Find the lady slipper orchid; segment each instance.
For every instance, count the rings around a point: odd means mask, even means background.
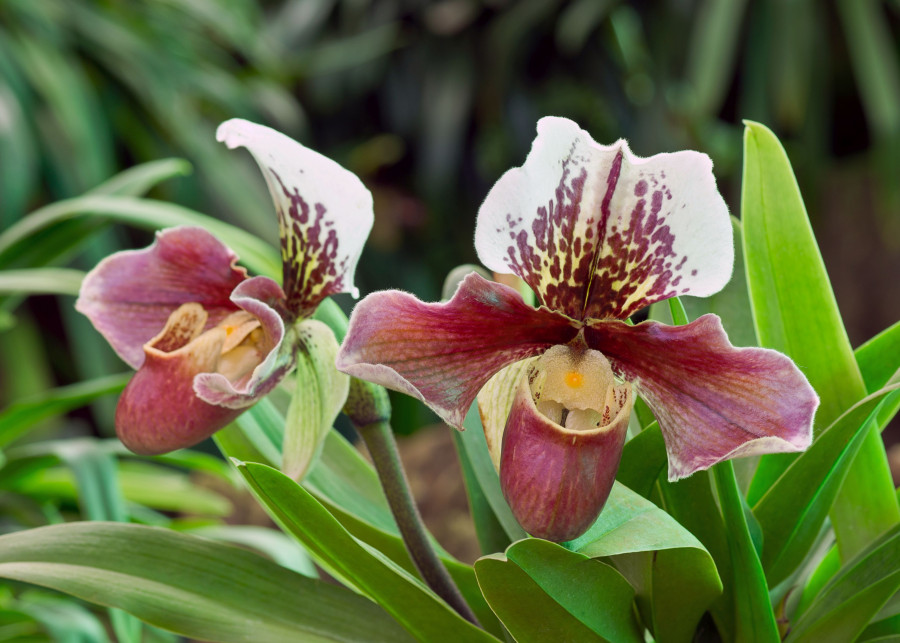
[[[534,290],[541,307],[532,309],[514,289],[470,273],[450,301],[431,305],[398,291],[375,292],[356,306],[337,364],[342,371],[418,397],[457,429],[477,395],[487,440],[507,500],[517,519],[530,534],[561,542],[579,536],[595,521],[612,488],[636,391],[655,413],[666,444],[671,481],[734,457],[803,450],[810,444],[817,396],[800,370],[784,355],[768,349],[732,347],[716,315],[707,315],[678,328],[650,321],[631,326],[624,320],[645,306],[680,294],[707,296],[720,290],[730,279],[733,265],[733,240],[727,207],[717,190],[709,157],[690,151],[636,158],[623,140],[603,147],[566,118],[543,118],[525,164],[504,174],[490,191],[478,214],[475,242],[480,261],[495,272],[516,274]]]
[[[321,421],[329,427],[347,394],[347,378],[332,369],[337,343],[327,326],[309,318],[326,295],[355,290],[352,285],[354,270],[373,221],[372,196],[357,177],[330,160],[271,129],[241,120],[223,122],[216,135],[230,147],[244,146],[252,153],[262,170],[276,207],[280,231],[284,287],[264,276],[248,278],[245,269],[237,265],[237,255],[207,231],[193,226],[162,230],[148,249],[119,252],[105,259],[85,277],[75,308],[86,315],[119,355],[137,371],[119,398],[115,421],[117,433],[127,447],[140,454],[157,454],[196,444],[224,426],[274,388],[294,367],[300,355],[324,351],[328,367],[336,376],[329,385]]]

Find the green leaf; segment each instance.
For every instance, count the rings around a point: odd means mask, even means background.
[[[347,582],[380,604],[411,633],[419,639],[466,641],[491,640],[493,637],[464,620],[409,574],[354,538],[331,514],[302,487],[279,472],[267,466],[253,463],[235,463],[245,479],[261,502],[286,531],[294,535],[317,560],[333,575]]]
[[[900,321],[894,324],[866,342],[855,351],[855,357],[865,383],[866,389],[872,394],[884,386],[887,382],[900,368]]]
[[[881,608],[900,587],[900,525],[889,531],[845,564],[838,573],[825,587],[802,617],[794,624],[786,643],[812,642],[825,640],[854,641]]]
[[[635,620],[632,605],[634,590],[625,578],[611,566],[544,540],[529,538],[510,545],[504,556],[498,555],[475,562],[476,574],[489,602],[504,624],[518,641],[561,640],[587,640],[570,636],[573,630],[580,630],[577,624],[587,627],[595,639],[619,643],[643,643],[643,635]],[[524,588],[513,581],[522,575],[514,567],[518,567],[536,587],[523,603],[518,600]]]
[[[50,526],[0,536],[0,576],[56,589],[95,603],[120,608],[149,623],[191,638],[229,642],[253,641],[279,643],[301,637],[307,641],[411,640],[407,634],[380,607],[344,588],[296,574],[256,554],[235,547],[152,527],[112,523],[84,522]]]
[[[816,424],[819,429],[832,423],[843,412],[865,396],[866,388],[853,354],[788,158],[774,134],[762,125],[747,121],[745,133],[745,158],[742,199],[742,212],[744,251],[751,304],[760,345],[784,352],[800,366],[821,398]],[[877,431],[870,430],[836,499],[831,514],[842,556],[846,559],[900,520],[900,514],[883,445]],[[794,458],[794,456],[763,456],[748,495],[748,502],[755,503]]]
[[[655,421],[636,435],[625,444],[616,477],[619,482],[648,500],[654,486],[659,478],[666,475],[667,459],[664,440],[658,425]]]
[[[23,293],[27,295],[36,294],[50,294],[77,295],[80,289],[81,283],[85,273],[79,270],[63,268],[32,268],[30,269],[0,271],[0,295]]]
[[[176,177],[189,175],[192,170],[191,163],[182,159],[172,158],[147,162],[122,171],[89,191],[88,194],[120,196],[142,196],[160,182]]]
[[[459,443],[471,465],[474,476],[474,482],[480,487],[485,499],[510,542],[524,538],[528,535],[517,522],[501,491],[499,477],[491,459],[481,422],[477,400],[469,409],[463,424],[465,430],[458,434]],[[494,536],[501,539],[503,536]]]
[[[321,451],[325,437],[331,429],[347,398],[350,382],[350,377],[336,370],[335,361],[339,346],[331,329],[322,322],[315,320],[304,320],[293,327],[296,334],[296,362],[294,391],[285,419],[282,468],[287,475],[296,480],[301,480]]]
[[[816,537],[858,451],[870,430],[877,406],[885,395],[900,389],[900,383],[896,383],[866,398],[847,411],[822,433],[806,452],[800,454],[754,506],[753,511],[763,530],[764,540],[762,563],[766,570],[769,586],[773,587],[786,578],[803,560],[815,541]],[[878,517],[866,514],[866,521],[858,525],[862,529],[873,529],[872,522],[878,525]]]
[[[723,461],[712,468],[724,521],[729,527],[726,533],[732,568],[731,576],[734,580],[735,640],[758,643],[771,642],[778,643],[780,638],[761,563],[752,539],[731,461]]]
[[[612,563],[637,590],[637,604],[644,621],[653,632],[656,640],[661,643],[690,640],[702,615],[722,591],[722,584],[712,558],[700,542],[665,512],[617,482],[600,517],[584,535],[563,545],[568,549],[596,558],[610,556]]]
[[[216,219],[177,205],[146,199],[124,196],[90,195],[56,202],[32,213],[0,234],[0,266],[6,265],[22,245],[27,245],[33,235],[49,226],[72,219],[84,217],[96,220],[108,220],[154,230],[170,226],[193,225],[205,228],[233,249],[241,257],[241,263],[257,273],[276,279],[281,279],[282,264],[279,252],[267,243],[241,229]]]
[[[133,374],[132,373],[114,375],[51,390],[13,403],[0,413],[0,447],[7,445],[23,435],[32,427],[42,421],[62,414],[85,405],[101,396],[120,392]]]

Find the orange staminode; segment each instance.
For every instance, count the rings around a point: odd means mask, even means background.
[[[584,379],[582,374],[575,371],[571,371],[565,374],[565,382],[569,387],[574,388],[581,388]]]

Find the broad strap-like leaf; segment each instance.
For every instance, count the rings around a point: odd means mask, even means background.
[[[487,600],[509,631],[520,643],[550,641],[608,641],[612,643],[643,643],[643,635],[634,617],[632,606],[635,591],[624,577],[609,565],[541,539],[530,538],[513,543],[504,553],[486,556],[475,563],[476,574]]]
[[[661,643],[685,641],[691,638],[702,615],[722,592],[722,584],[711,556],[697,539],[670,516],[650,502],[618,483],[614,486],[606,506],[593,526],[583,536],[563,545],[568,549],[596,558],[610,557],[613,564],[637,590],[637,604],[645,624],[652,630],[656,640]]]
[[[753,313],[760,345],[782,351],[800,366],[821,399],[816,426],[821,430],[866,395],[866,388],[853,354],[787,155],[774,134],[762,125],[747,121],[744,140],[745,154],[742,195],[742,216],[745,263]],[[900,513],[883,445],[877,431],[870,430],[836,499],[831,515],[842,556],[846,559],[859,551],[880,534],[900,521]],[[791,457],[762,458],[748,496],[751,503],[756,502],[786,467]]]
[[[253,463],[237,463],[238,468],[257,497],[283,529],[295,536],[327,571],[377,601],[414,636],[423,640],[488,641],[494,638],[463,619],[438,598],[419,581],[383,556],[354,538],[309,492],[283,474],[267,466]]]
[[[294,573],[261,556],[239,548],[152,527],[86,521],[45,527],[0,536],[0,576],[50,587],[95,603],[122,608],[147,622],[191,638],[229,642],[253,641],[279,643],[299,637],[309,641],[410,640],[409,635],[376,604],[346,589]]]

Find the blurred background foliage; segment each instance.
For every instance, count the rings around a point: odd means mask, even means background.
[[[275,242],[274,216],[262,182],[248,155],[229,153],[213,138],[217,123],[235,116],[266,123],[333,157],[363,177],[375,193],[377,221],[357,277],[363,292],[396,286],[436,300],[444,274],[455,265],[476,260],[471,241],[478,204],[500,173],[524,160],[539,116],[556,113],[576,120],[603,143],[625,136],[640,156],[690,147],[710,154],[731,211],[738,213],[742,118],[772,126],[789,148],[855,346],[900,317],[897,277],[900,254],[900,98],[900,3],[875,0],[664,0],[637,2],[606,0],[280,0],[3,0],[0,4],[0,229],[6,229],[42,205],[88,193],[122,169],[170,157],[188,159],[194,171],[156,186],[150,195],[221,218]],[[4,297],[0,306],[0,406],[49,387],[122,371],[121,364],[66,298]],[[106,225],[97,219],[57,230],[52,252],[19,252],[5,258],[2,270],[48,265],[88,269],[113,250],[147,244],[150,234]],[[111,401],[80,417],[86,431],[110,435]],[[399,429],[408,432],[424,420],[419,405],[403,400],[400,416],[413,418]]]
[[[478,204],[502,172],[523,162],[541,115],[572,117],[602,143],[625,137],[639,156],[691,147],[709,154],[731,211],[739,214],[742,119],[757,120],[774,129],[789,150],[854,347],[900,317],[900,2],[876,0],[212,0],[0,0],[0,234],[48,212],[46,206],[87,194],[144,195],[209,214],[276,243],[275,216],[260,175],[247,154],[228,152],[213,136],[219,122],[237,116],[271,125],[338,161],[364,178],[375,195],[376,224],[356,276],[362,292],[396,286],[435,301],[446,273],[457,264],[476,261],[472,239]],[[21,288],[0,292],[0,466],[0,532],[77,517],[147,522],[245,542],[300,570],[306,559],[274,532],[230,531],[222,523],[232,513],[233,474],[215,457],[134,459],[111,439],[115,396],[95,397],[122,387],[124,365],[72,306],[80,275],[112,251],[149,244],[151,232],[112,224],[108,215],[64,221],[35,234],[32,241],[0,249],[0,272],[49,267],[31,291],[70,292],[66,295],[25,297]],[[61,625],[98,642],[106,635],[89,612],[44,592],[0,589],[0,631],[25,638]],[[407,433],[434,419],[416,401],[395,397],[397,430]],[[108,617],[121,641],[135,624],[115,612]],[[40,421],[91,398],[92,407]],[[151,162],[129,178],[108,179],[131,167]]]
[[[709,154],[732,212],[739,213],[742,118],[772,126],[789,149],[854,346],[900,319],[900,2],[875,0],[649,0],[638,2],[603,0],[0,0],[0,233],[42,206],[91,192],[126,167],[176,156],[193,166],[170,165],[179,176],[154,186],[150,196],[224,219],[275,243],[275,219],[261,177],[247,154],[230,153],[214,139],[216,125],[227,118],[242,117],[271,125],[344,164],[365,179],[375,195],[376,224],[356,277],[362,292],[396,286],[437,300],[444,275],[456,264],[476,261],[471,241],[478,204],[500,173],[525,159],[538,117],[552,113],[575,119],[601,143],[625,137],[639,156],[692,147]],[[0,408],[57,386],[122,372],[124,367],[86,321],[72,311],[73,297],[0,296]],[[112,225],[97,217],[48,230],[38,253],[25,248],[0,256],[0,271],[51,265],[88,270],[112,250],[148,244],[150,233]],[[110,436],[114,399],[106,398],[23,439],[62,435]],[[429,419],[418,403],[398,397],[397,428],[407,433]]]

